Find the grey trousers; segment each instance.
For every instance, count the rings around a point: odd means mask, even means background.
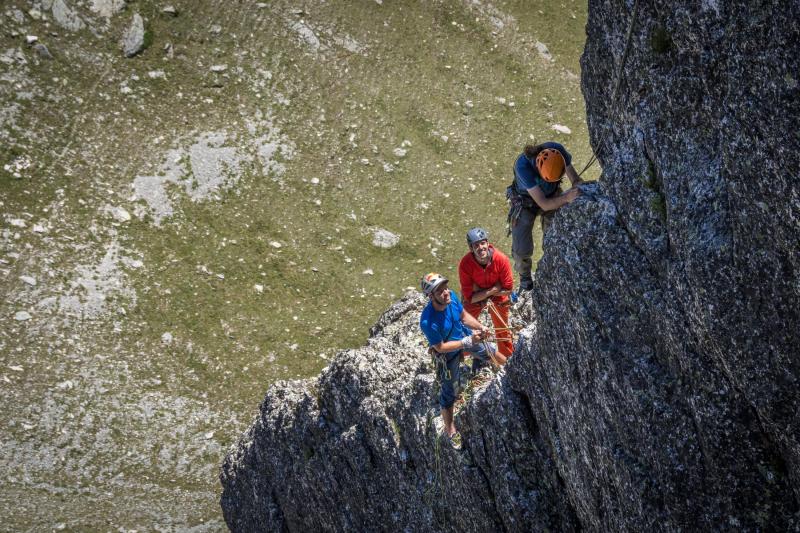
[[[534,210],[528,209],[522,209],[519,216],[512,226],[512,254],[514,261],[514,269],[520,275],[520,279],[530,278],[532,267],[532,257],[534,249],[534,244],[532,232],[536,215],[541,215],[542,231],[543,236],[552,219],[555,211],[543,211],[539,209]]]

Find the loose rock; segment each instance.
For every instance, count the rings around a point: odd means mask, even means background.
[[[36,43],[33,47],[34,52],[42,59],[52,60],[53,57],[47,46],[41,43]]]
[[[82,19],[67,5],[66,0],[54,0],[52,8],[53,17],[56,23],[67,30],[75,32],[83,29],[85,25]]]
[[[553,58],[547,47],[544,43],[537,41],[535,44],[536,49],[542,58],[549,62],[553,61]]]
[[[387,230],[380,228],[373,229],[373,239],[372,244],[377,247],[387,249],[395,246],[400,242],[400,237]]]
[[[142,51],[144,47],[144,36],[145,32],[143,18],[136,12],[133,17],[130,25],[123,35],[122,42],[122,48],[123,52],[126,57],[133,57]]]
[[[131,220],[131,214],[125,209],[121,207],[117,206],[110,209],[110,213],[115,220],[119,222],[127,222]]]
[[[93,12],[102,17],[109,19],[124,9],[126,4],[125,0],[92,0],[90,8]]]

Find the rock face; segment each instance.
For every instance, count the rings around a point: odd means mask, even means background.
[[[517,530],[795,530],[800,528],[800,331],[800,199],[796,178],[800,169],[800,142],[793,129],[800,111],[797,76],[800,53],[800,4],[751,5],[747,2],[660,3],[638,0],[624,4],[590,0],[582,79],[593,146],[603,165],[602,184],[585,186],[585,195],[558,213],[545,238],[545,254],[536,273],[532,322],[522,333],[510,363],[485,389],[473,393],[456,419],[465,440],[461,453],[440,445],[436,436],[436,385],[416,324],[422,297],[410,295],[389,309],[374,328],[367,346],[342,353],[317,379],[276,384],[266,396],[257,419],[226,459],[221,471],[223,513],[231,530],[381,530],[440,531]]]
[[[371,331],[371,337],[366,347],[341,353],[317,380],[282,382],[271,388],[262,404],[260,416],[226,460],[222,475],[225,490],[221,503],[231,530],[261,531],[285,528],[301,531],[322,530],[450,530],[459,531],[525,527],[573,529],[578,525],[541,437],[531,432],[535,427],[527,402],[511,390],[506,379],[499,379],[473,396],[470,408],[460,419],[470,452],[462,454],[441,443],[434,417],[438,415],[433,368],[417,329],[424,298],[413,292],[386,311]]]

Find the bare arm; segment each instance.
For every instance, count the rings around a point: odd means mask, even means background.
[[[462,322],[470,328],[479,332],[477,333],[473,333],[473,340],[476,341],[481,339],[484,331],[488,332],[488,328],[485,328],[478,320],[465,310],[462,310],[461,317]]]
[[[463,348],[463,344],[461,340],[450,340],[452,341],[443,342],[432,346],[437,352],[442,353],[452,352]]]
[[[573,188],[578,184],[583,182],[582,178],[578,175],[575,169],[571,164],[566,167],[566,174],[570,181]]]
[[[559,195],[548,198],[544,194],[539,186],[534,187],[527,190],[527,191],[539,207],[545,211],[551,211],[559,208],[575,200],[580,194],[580,190],[577,188],[572,188],[568,191]]]

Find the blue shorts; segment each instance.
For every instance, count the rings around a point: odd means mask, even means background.
[[[467,350],[460,350],[454,354],[448,354],[448,358],[445,364],[440,361],[437,365],[437,374],[440,380],[441,388],[439,402],[442,409],[448,409],[454,405],[456,398],[456,394],[455,387],[460,379],[461,368],[460,364],[463,352],[468,351],[473,359],[472,372],[475,373],[487,364],[489,359],[489,353],[486,349],[483,342],[481,342]],[[495,347],[487,342],[492,355],[495,353]]]

